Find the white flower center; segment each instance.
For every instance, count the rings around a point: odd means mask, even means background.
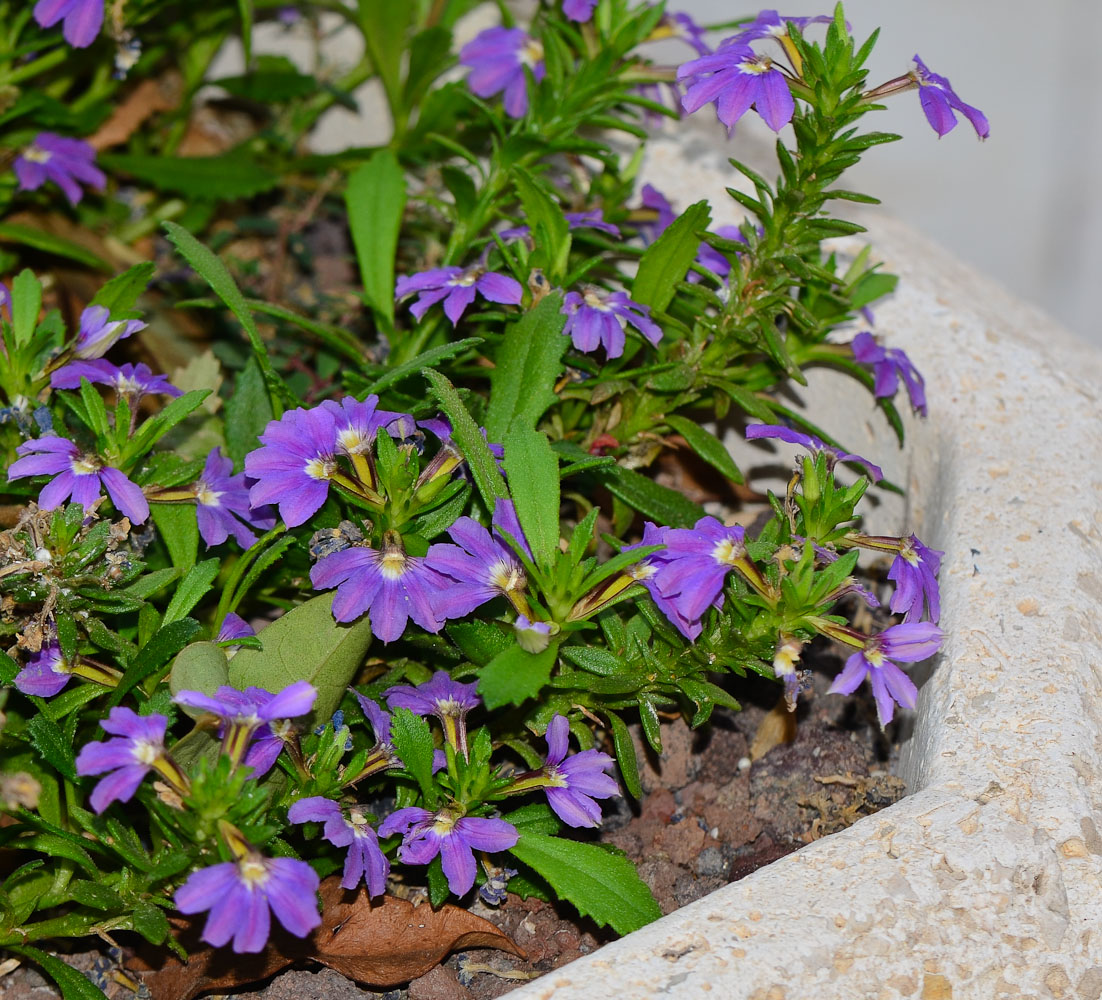
[[[96,455],[83,455],[71,459],[70,464],[72,471],[78,475],[95,475],[102,468],[102,464]]]
[[[23,158],[30,162],[43,164],[49,162],[53,154],[32,144],[25,149],[22,154]]]
[[[912,544],[908,541],[903,544],[899,553],[902,558],[912,566],[916,566],[920,565],[922,561],[920,557]]]
[[[519,51],[518,55],[521,64],[531,67],[540,62],[544,59],[544,50],[542,44],[537,40],[529,38]]]
[[[195,486],[197,502],[205,506],[217,507],[221,506],[219,499],[224,491],[214,491],[206,482],[200,481]]]
[[[738,64],[737,69],[741,72],[750,75],[763,75],[772,69],[772,61],[767,57],[761,57],[751,60],[746,60]]]
[[[715,545],[711,554],[713,559],[718,563],[729,566],[734,566],[739,558],[743,555],[744,550],[741,545],[730,539],[723,539]]]
[[[312,478],[319,480],[326,480],[330,479],[336,470],[336,465],[330,458],[319,456],[308,461],[303,468],[306,474]]]
[[[350,424],[338,433],[337,441],[340,448],[349,454],[360,453],[366,451],[370,441],[368,437]]]
[[[505,593],[522,590],[526,581],[523,573],[518,566],[502,559],[490,569],[489,578],[491,585]]]
[[[446,812],[442,812],[436,816],[435,820],[432,826],[432,831],[440,836],[446,836],[452,833],[458,818]]]
[[[261,888],[270,880],[270,873],[260,859],[245,858],[238,863],[239,873],[242,882],[251,890]]]
[[[608,312],[612,311],[612,307],[594,290],[588,290],[583,293],[583,301],[590,307],[603,312]]]
[[[642,581],[650,578],[655,575],[658,568],[648,561],[645,560],[628,568],[626,572],[628,576],[637,581]]]
[[[384,578],[391,580],[399,579],[407,569],[407,559],[404,553],[397,549],[388,549],[383,554],[379,563],[381,572]]]
[[[864,654],[865,659],[873,666],[878,668],[883,665],[885,658],[884,654],[880,649],[873,647],[872,648],[866,647]]]
[[[160,746],[153,742],[142,739],[138,739],[133,742],[131,750],[133,757],[139,762],[150,766],[157,760],[160,755]]]

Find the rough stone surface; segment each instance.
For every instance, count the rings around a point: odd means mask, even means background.
[[[886,503],[872,515],[873,529],[915,529],[927,544],[946,551],[941,578],[946,647],[933,663],[915,674],[921,688],[913,736],[904,747],[900,769],[912,796],[513,993],[510,1000],[580,1000],[615,992],[619,1000],[648,997],[851,1000],[855,998],[1102,998],[1102,489],[1102,355],[898,223],[873,214],[864,217],[875,252],[901,280],[897,295],[877,308],[876,332],[907,352],[927,378],[930,419],[907,421],[908,447],[901,453],[875,407],[843,378],[820,372],[803,398],[851,450],[876,459],[908,492],[907,504]],[[689,131],[688,141],[655,143],[643,176],[684,205],[706,195],[719,207],[732,174],[712,133]]]

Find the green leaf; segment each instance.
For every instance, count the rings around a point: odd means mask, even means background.
[[[661,525],[673,527],[689,527],[706,514],[704,510],[675,490],[663,486],[630,469],[618,465],[599,470],[595,474],[611,493],[648,518]]]
[[[192,618],[185,618],[161,627],[141,649],[127,668],[122,678],[108,702],[110,706],[118,705],[127,692],[153,675],[190,642],[200,628],[199,623]]]
[[[20,672],[21,668],[18,662],[13,659],[7,652],[0,650],[0,687],[11,685],[16,675]]]
[[[168,678],[170,689],[174,696],[185,690],[201,692],[213,696],[219,687],[229,683],[228,662],[225,649],[216,643],[203,641],[189,644],[177,655]],[[181,705],[182,712],[196,720],[203,714],[203,710]]]
[[[479,666],[485,666],[491,662],[495,656],[516,645],[513,638],[495,624],[477,619],[472,619],[465,621],[449,623],[446,630],[449,638],[456,644],[467,659]]]
[[[71,899],[80,904],[103,911],[120,910],[125,909],[125,904],[117,892],[108,886],[92,881],[80,879],[70,882],[67,891]]]
[[[158,190],[180,193],[198,201],[247,198],[275,188],[280,183],[280,174],[264,165],[247,151],[239,148],[217,156],[186,157],[136,154],[100,154],[99,163],[110,170],[128,174]]]
[[[154,595],[177,579],[180,574],[179,568],[164,568],[142,576],[133,584],[124,589],[122,593],[140,600],[146,599]],[[158,509],[151,504],[151,510]],[[158,530],[163,530],[158,523]],[[156,516],[153,520],[157,523]],[[194,555],[191,560],[194,562]],[[163,507],[167,505],[157,505]]]
[[[132,267],[103,284],[89,305],[98,305],[107,308],[114,317],[133,311],[138,298],[146,288],[154,273],[156,265],[152,262],[143,262]]]
[[[554,835],[562,828],[562,824],[546,803],[538,802],[523,806],[506,815],[502,815],[502,819],[519,829],[547,835]]]
[[[226,401],[225,413],[226,454],[233,460],[235,469],[240,470],[243,466],[245,455],[258,447],[258,436],[273,418],[273,409],[262,371],[256,357],[252,356],[235,378],[234,390]]]
[[[198,408],[211,393],[210,390],[192,390],[180,397],[174,399],[154,416],[145,421],[125,447],[121,464],[125,465],[148,452],[154,444],[170,430]]]
[[[149,902],[141,901],[134,908],[132,916],[132,923],[133,929],[154,945],[159,945],[167,938],[170,928],[167,918],[161,908]]]
[[[426,800],[434,806],[437,798],[437,791],[432,776],[434,745],[432,734],[427,722],[407,709],[399,707],[393,712],[391,726],[391,743],[405,767],[417,782]]]
[[[271,367],[266,348],[261,338],[246,301],[223,262],[216,255],[182,227],[171,222],[164,222],[164,227],[168,237],[185,259],[223,301],[243,326],[275,404],[277,395],[285,393],[285,387]]]
[[[151,516],[177,570],[184,572],[189,571],[195,563],[197,557],[199,537],[195,504],[159,503],[150,503]],[[174,574],[178,571],[160,571]],[[136,592],[134,596],[145,596]],[[167,577],[169,581],[174,577]]]
[[[630,861],[620,853],[613,853],[597,845],[558,838],[520,828],[518,843],[510,849],[511,853],[546,879],[559,897],[572,903],[582,916],[589,916],[600,926],[610,925],[619,935],[627,934],[659,918],[661,914],[658,904]]]
[[[221,566],[220,559],[212,558],[194,566],[182,580],[165,612],[161,625],[166,625],[185,617],[211,588]]]
[[[76,781],[75,759],[70,741],[66,739],[61,729],[55,721],[44,714],[32,716],[26,728],[31,742],[42,758],[54,768],[60,775],[71,781]]]
[[[81,973],[57,958],[29,945],[5,945],[6,949],[27,959],[41,968],[59,987],[63,1000],[107,1000],[106,995]]]
[[[558,644],[553,643],[540,653],[530,653],[515,644],[495,656],[480,673],[478,691],[482,695],[487,709],[491,710],[506,704],[519,705],[528,699],[536,697],[548,681],[557,658]]]
[[[394,324],[394,261],[406,199],[405,176],[394,152],[389,149],[380,149],[368,160],[355,168],[349,176],[345,197],[349,224],[356,252],[365,298],[372,310],[383,317],[388,328]]]
[[[451,422],[453,438],[465,458],[479,492],[488,508],[492,511],[498,498],[507,498],[508,494],[503,479],[485,439],[450,381],[433,369],[425,369],[424,373],[441,407]]]
[[[112,267],[108,262],[79,244],[47,232],[43,229],[10,222],[0,222],[0,242],[13,242],[75,261],[89,267],[104,271],[111,271]]]
[[[732,482],[742,484],[744,480],[741,473],[727,449],[716,437],[697,422],[678,415],[667,415],[665,420],[668,425],[682,435],[698,456],[711,465]]]
[[[516,424],[534,428],[542,415],[557,399],[552,387],[563,370],[562,359],[569,341],[561,334],[567,318],[561,313],[562,297],[561,293],[551,293],[517,322],[508,327],[495,359],[497,365],[490,373],[492,391],[486,417],[486,427],[489,440],[499,443],[512,426]]]
[[[320,85],[315,77],[299,72],[289,60],[269,56],[266,63],[248,74],[221,78],[210,82],[214,85],[219,86],[236,96],[268,105],[307,97],[319,91]]]
[[[366,390],[363,394],[379,394],[410,376],[457,355],[482,342],[482,338],[470,337],[429,349],[409,361],[388,370],[370,383],[365,381]]]
[[[30,269],[24,269],[13,281],[11,294],[12,298],[11,309],[13,331],[16,345],[20,346],[30,342],[34,335],[42,302],[42,290],[40,282]]]
[[[663,232],[643,254],[632,287],[631,300],[650,307],[653,312],[664,312],[672,299],[677,284],[683,281],[698,252],[701,241],[699,233],[707,228],[710,221],[710,211],[707,201],[700,201],[691,206]]]
[[[312,725],[328,721],[362,663],[372,639],[369,618],[365,615],[352,624],[337,623],[332,617],[332,603],[334,594],[330,593],[316,597],[292,609],[263,630],[259,636],[263,646],[262,650],[240,649],[229,662],[229,683],[240,689],[252,685],[275,693],[300,680],[307,680],[318,689],[318,697],[310,717]]]
[[[39,832],[18,838],[18,844],[21,849],[40,851],[52,858],[64,858],[79,866],[93,877],[97,877],[99,872],[91,856],[79,843],[77,838],[70,838],[47,832]]]
[[[605,711],[612,730],[614,752],[624,785],[629,793],[637,800],[642,798],[643,793],[634,743],[627,725],[619,715],[611,711]]]
[[[506,472],[519,520],[537,565],[549,568],[559,550],[560,524],[560,484],[557,459],[544,433],[518,424],[511,429],[504,439]]]
[[[551,285],[558,285],[565,275],[571,243],[569,225],[560,207],[526,170],[518,166],[513,166],[513,178],[516,189],[525,211],[536,249],[533,253],[529,266],[545,268]]]

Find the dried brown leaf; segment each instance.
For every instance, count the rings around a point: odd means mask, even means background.
[[[749,751],[751,760],[756,762],[776,746],[794,741],[796,737],[796,714],[788,710],[785,699],[782,697],[773,708],[762,720],[756,732]]]
[[[98,151],[125,143],[138,128],[150,117],[158,112],[174,110],[179,106],[182,96],[182,78],[179,73],[167,73],[159,79],[146,79],[133,89],[102,126],[87,141]]]
[[[140,974],[154,1000],[188,1000],[208,992],[233,992],[237,988],[271,976],[295,962],[312,959],[366,985],[388,987],[417,978],[441,962],[453,950],[465,948],[497,948],[524,958],[526,953],[493,924],[457,906],[446,905],[437,910],[388,895],[372,903],[364,889],[345,891],[335,875],[321,882],[322,924],[308,939],[295,938],[274,925],[267,948],[254,955],[238,955],[227,947],[214,949],[198,940],[206,915],[190,920],[179,915],[170,918],[178,939],[190,955],[185,964],[164,950],[155,952],[147,947],[129,959],[127,969]]]

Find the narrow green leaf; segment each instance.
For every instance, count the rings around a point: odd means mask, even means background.
[[[710,221],[710,211],[707,201],[700,201],[691,206],[663,232],[641,257],[638,270],[632,286],[631,300],[650,307],[655,312],[664,312],[673,297],[676,285],[683,281],[698,252],[701,241],[699,233],[707,228]]]
[[[252,685],[275,693],[300,680],[307,680],[319,690],[309,724],[314,725],[328,721],[362,663],[372,639],[370,623],[366,615],[351,624],[338,623],[332,617],[332,602],[334,594],[330,593],[316,597],[292,609],[263,630],[259,636],[263,646],[262,650],[240,649],[229,662],[228,675],[230,684],[240,689]]]
[[[377,314],[383,317],[388,328],[394,324],[394,260],[406,200],[405,175],[394,152],[389,149],[380,149],[368,160],[357,166],[349,176],[345,197],[349,224],[356,252],[364,294],[368,304]]]
[[[164,615],[162,626],[184,618],[199,602],[206,593],[211,589],[213,582],[219,571],[221,563],[218,558],[206,560],[192,567],[179,585]]]
[[[552,292],[517,322],[509,326],[495,358],[496,364],[490,375],[492,390],[486,418],[487,435],[492,442],[501,442],[514,423],[534,428],[543,414],[557,399],[553,386],[563,370],[563,357],[569,340],[561,334],[567,318],[561,312],[563,295]]]
[[[0,242],[12,242],[72,260],[92,268],[103,271],[111,271],[113,267],[106,261],[77,243],[50,233],[40,228],[9,222],[0,222]]]
[[[134,310],[138,298],[146,288],[154,273],[156,265],[152,262],[142,262],[116,276],[102,286],[89,305],[98,305],[107,308],[115,318]]]
[[[538,802],[520,807],[512,812],[502,816],[504,820],[517,828],[547,835],[554,835],[562,828],[562,824],[546,803]]]
[[[125,908],[125,904],[117,892],[108,886],[89,880],[80,879],[71,881],[67,889],[70,898],[77,903],[102,911],[121,910]]]
[[[530,653],[515,644],[496,655],[480,673],[478,691],[483,697],[486,707],[491,710],[506,704],[519,705],[528,699],[536,697],[548,681],[557,658],[558,648],[555,642],[539,653]]]
[[[15,343],[18,347],[30,342],[34,335],[41,307],[42,289],[39,281],[30,269],[24,269],[13,281],[11,294],[12,298],[11,311]],[[2,226],[0,226],[0,235],[2,235]]]
[[[247,149],[239,147],[218,155],[188,157],[157,155],[110,153],[99,154],[99,162],[106,167],[143,181],[157,190],[176,192],[201,202],[251,197],[276,187],[280,181],[280,173],[257,159]]]
[[[194,564],[197,556],[199,536],[196,515],[196,507],[189,503],[154,503],[150,504],[151,516],[168,550],[176,571],[159,571],[164,573],[188,572]],[[174,576],[167,576],[165,581],[169,583]],[[135,591],[133,596],[146,596]],[[133,588],[128,588],[127,593],[132,592]]]
[[[477,488],[487,506],[492,510],[497,499],[508,497],[504,481],[486,441],[452,384],[447,378],[432,369],[425,369],[424,373],[441,407],[451,422],[453,438],[466,460]]]
[[[551,284],[556,287],[565,275],[571,243],[571,237],[569,225],[560,207],[539,184],[534,177],[521,167],[514,165],[513,170],[514,184],[524,209],[536,248],[532,256],[531,266],[544,268]]]
[[[611,493],[645,516],[661,525],[673,527],[689,527],[706,514],[703,509],[676,491],[661,485],[632,470],[618,465],[598,470],[595,474]]]
[[[457,355],[482,342],[482,338],[470,337],[429,349],[411,360],[386,371],[376,379],[368,384],[364,395],[380,393],[410,376]]]
[[[107,1000],[106,995],[81,973],[57,958],[29,945],[5,945],[6,949],[27,959],[41,968],[59,987],[63,1000]]]
[[[560,484],[557,459],[545,434],[518,424],[506,436],[504,441],[506,470],[519,521],[532,551],[536,565],[549,569],[558,551],[560,532]]]
[[[161,627],[140,650],[128,667],[108,703],[111,707],[120,703],[127,692],[153,675],[190,642],[199,630],[199,623],[190,617]]]
[[[641,799],[643,793],[636,752],[630,731],[621,717],[614,712],[606,710],[605,714],[609,721],[612,731],[614,751],[623,782],[629,794],[637,800]]]
[[[244,368],[236,376],[234,390],[226,401],[225,420],[226,453],[233,460],[236,471],[242,469],[245,455],[258,447],[258,438],[274,415],[269,394],[260,365],[255,357],[250,357]]]
[[[518,843],[510,849],[511,853],[546,879],[559,897],[572,903],[582,915],[590,917],[600,926],[610,925],[620,935],[636,930],[661,917],[661,911],[650,890],[640,878],[630,860],[621,853],[614,853],[598,845],[557,838],[520,827]]]
[[[727,449],[714,435],[697,422],[678,415],[667,415],[666,422],[676,431],[682,435],[696,454],[732,482],[742,484],[744,480],[742,475]]]
[[[436,803],[437,791],[432,776],[434,745],[431,731],[426,721],[405,708],[399,707],[393,712],[391,726],[391,743],[405,767],[417,782],[427,802]]]
[[[134,908],[132,916],[132,928],[155,946],[163,943],[167,937],[170,930],[170,926],[163,910],[151,902],[141,901]]]
[[[170,240],[193,269],[204,279],[240,322],[248,338],[257,361],[265,377],[274,408],[279,404],[279,397],[285,393],[285,387],[272,368],[267,352],[246,301],[221,259],[181,226],[171,222],[164,222],[164,227]]]
[[[44,760],[48,763],[61,775],[71,781],[76,781],[75,759],[70,741],[67,741],[61,729],[55,721],[44,714],[32,716],[26,728],[32,744]]]

